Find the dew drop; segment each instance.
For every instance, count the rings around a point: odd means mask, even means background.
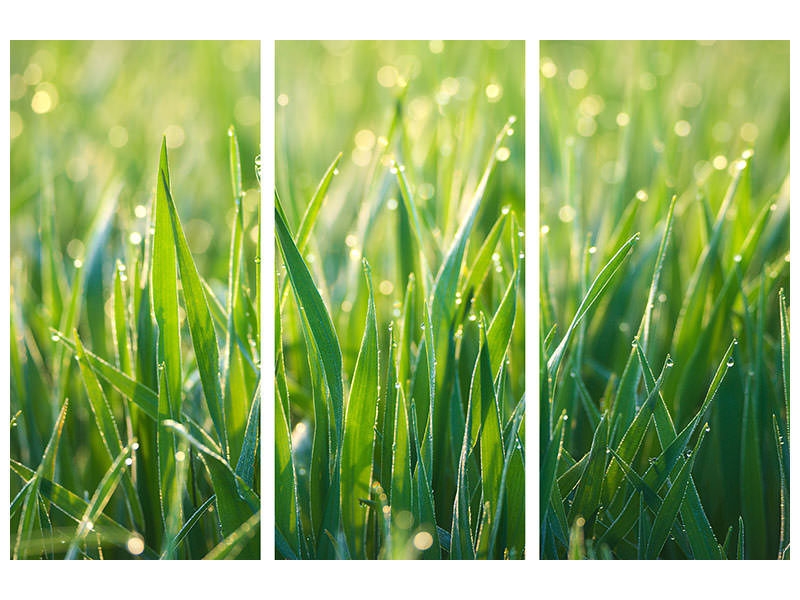
[[[672,367],[674,364],[674,362],[671,357],[667,357],[666,363],[665,364],[667,368]]]
[[[139,444],[138,442],[134,442],[132,445],[132,449],[134,450],[138,450],[139,446]]]
[[[338,168],[335,168],[333,174],[338,176],[339,172]]]
[[[610,448],[607,448],[606,450],[606,454],[610,454],[611,450],[610,452]]]
[[[566,414],[564,415],[563,415],[562,419],[565,421],[569,420],[568,419],[568,415]]]
[[[734,360],[732,356],[731,356],[726,363],[728,367],[733,367],[734,365]]]
[[[59,336],[57,334],[53,334],[51,337],[52,342],[53,341],[57,341],[59,340]]]
[[[707,423],[706,423],[704,428],[705,432],[710,432],[710,425]]]
[[[508,206],[504,206],[501,211],[502,214],[505,215],[509,213],[510,209],[510,207]]]
[[[401,386],[400,382],[396,382],[394,385],[395,389],[399,389]]]
[[[631,346],[635,348],[638,344],[638,336],[636,337],[634,337],[631,343]]]
[[[133,461],[133,459],[129,457],[125,459],[125,464],[129,466],[132,465]]]

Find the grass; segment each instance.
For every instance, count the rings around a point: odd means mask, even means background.
[[[118,150],[109,164],[94,156],[85,174],[57,169],[42,172],[25,159],[29,150],[44,153],[58,166],[70,149],[46,144],[55,126],[67,126],[78,114],[115,110],[94,96],[81,107],[65,81],[56,81],[49,90],[62,86],[63,111],[56,105],[43,113],[36,110],[36,87],[11,106],[29,119],[12,144],[12,220],[19,225],[12,240],[11,355],[11,554],[13,559],[187,559],[258,558],[260,553],[260,389],[258,273],[258,192],[253,170],[242,169],[239,142],[234,128],[218,130],[216,146],[225,149],[215,177],[208,167],[200,179],[216,182],[217,220],[232,214],[225,244],[203,238],[199,211],[186,199],[194,185],[169,167],[168,147],[179,148],[183,142],[165,137],[150,149],[153,167],[149,185],[137,190],[141,156],[129,148]],[[91,44],[14,44],[11,62],[39,66],[48,57],[54,66],[73,65],[92,53]],[[167,55],[188,59],[192,51],[226,50],[221,44],[142,45],[138,47],[139,58],[150,67]],[[73,192],[83,187],[104,189],[95,206],[84,206]],[[87,120],[86,143],[99,152],[105,140],[94,135],[95,122]],[[136,43],[106,46],[114,56],[136,54]],[[133,91],[140,73],[129,61],[123,61]],[[29,237],[29,221],[38,217],[41,223],[37,236]],[[29,183],[41,177],[41,187]],[[131,128],[130,140],[140,139]],[[77,209],[65,210],[71,200]],[[194,136],[188,128],[181,136]]]
[[[549,559],[789,559],[789,373],[789,313],[788,42],[543,42],[541,46],[540,237],[540,558]]]
[[[525,558],[524,506],[524,147],[523,47],[522,43],[462,42],[280,42],[276,49],[276,252],[275,557],[284,559]],[[319,64],[321,78],[306,76],[308,64]]]

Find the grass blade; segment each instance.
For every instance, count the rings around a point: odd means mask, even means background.
[[[361,499],[369,499],[372,479],[372,459],[375,440],[374,432],[377,415],[377,402],[379,375],[377,328],[370,270],[365,258],[363,263],[368,289],[369,301],[364,333],[351,384],[346,413],[341,458],[341,499],[342,525],[351,554],[356,558],[363,558],[365,554],[364,543],[366,515],[360,503]]]

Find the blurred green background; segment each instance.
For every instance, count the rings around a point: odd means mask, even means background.
[[[654,308],[647,353],[655,370],[669,351],[676,364],[663,388],[677,426],[681,428],[699,407],[722,354],[735,335],[739,340],[735,367],[726,378],[711,411],[711,431],[695,467],[697,488],[720,544],[727,529],[744,511],[746,528],[753,533],[748,558],[774,558],[778,548],[779,490],[771,414],[783,415],[778,289],[783,287],[789,300],[789,42],[773,41],[543,41],[540,46],[540,282],[548,289],[541,305],[542,336],[557,323],[556,341],[563,335],[589,283],[626,238],[641,231],[641,240],[598,304],[588,313],[569,368],[581,375],[601,411],[609,404],[643,312],[670,198],[677,193],[673,230]],[[690,356],[677,350],[673,337],[681,305],[693,271],[709,241],[709,231],[734,175],[741,169],[743,174],[731,206],[724,215],[718,259],[697,292],[704,295],[704,327],[742,244],[761,211],[775,205],[750,263],[743,263],[735,301],[711,331],[696,330],[697,340],[708,334],[706,350],[690,365]],[[558,401],[571,417],[564,448],[578,458],[590,447],[592,432],[579,403],[574,382],[562,375]],[[740,470],[742,448],[742,408],[749,393],[757,404],[761,470],[756,479],[743,480]],[[763,273],[765,293],[763,363],[756,367],[757,336],[752,328]],[[742,499],[748,488],[763,496],[764,512],[751,512]],[[762,375],[758,381],[747,383],[754,372]],[[667,555],[681,555],[667,544]]]
[[[12,281],[30,273],[37,253],[37,232],[43,188],[52,182],[56,208],[56,241],[68,260],[84,258],[81,244],[105,197],[120,186],[117,215],[119,226],[144,233],[145,219],[135,212],[135,206],[149,207],[155,184],[158,155],[162,134],[167,136],[176,199],[200,272],[218,272],[227,259],[228,240],[215,240],[216,223],[222,218],[231,219],[227,128],[234,124],[240,141],[244,189],[256,188],[254,160],[259,151],[260,119],[260,43],[245,41],[159,41],[137,42],[97,41],[26,41],[11,43],[10,104],[11,161]],[[255,194],[251,191],[246,203],[251,213],[256,207]]]

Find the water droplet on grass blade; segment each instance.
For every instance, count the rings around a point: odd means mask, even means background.
[[[671,357],[668,356],[666,360],[665,366],[668,367],[668,368],[673,366],[674,364],[674,362]]]
[[[731,355],[727,361],[727,367],[733,367],[734,365],[734,359]]]

